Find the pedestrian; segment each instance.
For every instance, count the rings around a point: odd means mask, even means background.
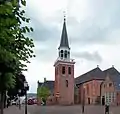
[[[107,103],[105,106],[105,114],[109,114],[109,105]]]
[[[9,107],[10,103],[10,99],[8,97],[7,102],[7,109]]]

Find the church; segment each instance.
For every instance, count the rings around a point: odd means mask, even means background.
[[[56,60],[54,64],[55,70],[55,81],[46,80],[46,78],[45,78],[43,83],[42,83],[38,81],[38,87],[40,87],[44,86],[48,87],[51,93],[47,100],[47,105],[53,105],[57,104],[61,105],[65,105],[82,104],[83,102],[86,104],[99,104],[104,105],[107,103],[109,103],[111,105],[120,105],[120,72],[115,69],[114,66],[103,71],[98,66],[90,71],[76,78],[74,76],[74,66],[75,62],[74,59],[71,59],[70,47],[69,44],[67,31],[66,24],[66,19],[64,18],[63,26],[60,44],[58,48],[58,57]],[[39,105],[41,101],[41,100],[39,97],[38,99]]]

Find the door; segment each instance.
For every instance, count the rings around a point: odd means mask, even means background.
[[[90,98],[88,98],[88,104],[90,104]]]
[[[105,105],[105,98],[106,97],[102,96],[102,105]]]

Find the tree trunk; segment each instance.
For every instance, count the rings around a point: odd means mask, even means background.
[[[4,92],[2,90],[1,94],[1,98],[0,101],[1,99],[0,104],[0,114],[4,114],[4,110],[3,112],[4,108]]]

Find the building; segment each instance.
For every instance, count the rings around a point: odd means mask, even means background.
[[[47,81],[45,77],[44,79],[44,82],[43,83],[38,81],[38,87],[43,87],[43,86],[48,88],[50,91],[50,95],[47,100],[46,102],[48,106],[49,105],[55,104],[54,97],[54,81],[48,80]],[[38,98],[38,104],[41,104],[42,102],[42,98]]]
[[[75,63],[73,59],[71,59],[70,47],[69,44],[66,26],[66,19],[64,18],[62,33],[61,38],[60,45],[58,49],[58,57],[54,64],[55,70],[55,81],[44,81],[44,83],[38,83],[38,86],[46,86],[50,88],[51,93],[48,99],[47,100],[47,104],[52,104],[69,105],[77,103],[78,104],[83,104],[81,103],[90,104],[103,104],[103,105],[107,103],[111,104],[118,105],[120,104],[120,78],[120,72],[117,71],[113,66],[110,68],[106,70],[102,71],[97,64],[97,67],[86,73],[77,77],[78,78],[74,78],[74,65]],[[109,85],[109,87],[107,86],[104,87],[104,85]],[[113,99],[108,101],[108,99]],[[111,83],[110,85],[108,84]],[[111,98],[110,96],[111,94]]]
[[[108,69],[103,71],[97,66],[98,67],[94,69],[76,78],[75,77],[75,82],[78,88],[78,97],[76,102],[80,104],[84,103],[83,102],[83,98],[85,103],[86,104],[102,104],[102,105],[106,104],[115,105],[119,105],[120,103],[120,74],[114,67],[113,65],[112,67]]]
[[[81,100],[85,99],[85,104],[92,104],[96,103],[96,99],[100,98],[100,86],[103,81],[105,78],[105,76],[102,70],[97,66],[98,67],[94,69],[76,78],[75,77],[75,82],[77,86],[79,89],[78,88],[79,94],[78,98],[79,96],[79,98],[77,102],[77,103],[81,104],[83,101]]]
[[[113,68],[109,68],[111,69],[108,69],[104,71],[106,75],[105,79],[101,84],[101,102],[104,106],[104,104],[116,105],[120,105],[120,76],[119,72],[115,69]]]
[[[66,27],[66,21],[64,17],[64,20],[62,32],[60,45],[58,49],[58,57],[54,64],[55,70],[55,84],[54,93],[56,100],[57,103],[63,105],[69,105],[74,104],[74,65],[75,63],[72,58],[71,60],[70,53],[70,49],[69,45],[67,32]]]

